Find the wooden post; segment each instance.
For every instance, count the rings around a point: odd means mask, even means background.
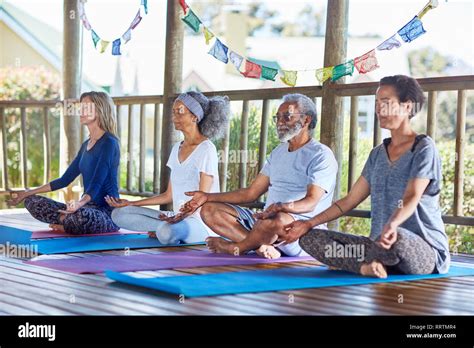
[[[174,126],[171,120],[172,114],[172,107],[174,100],[176,94],[181,92],[182,86],[182,64],[184,27],[180,19],[182,11],[178,1],[172,0],[167,0],[167,7],[166,39],[165,48],[165,62],[164,83],[163,104],[162,127],[161,164],[160,191],[163,192],[167,187],[169,179],[169,170],[166,165],[173,144],[179,140],[178,132],[174,128]],[[169,207],[160,207],[163,209]]]
[[[338,199],[340,194],[341,186],[343,131],[343,99],[335,94],[335,90],[329,88],[331,83],[344,83],[345,79],[342,78],[335,82],[327,81],[323,84],[322,93],[321,127],[320,136],[321,142],[330,147],[334,153],[339,166],[336,178],[336,186],[334,196],[334,200]],[[327,13],[325,43],[324,66],[327,67],[344,63],[346,59],[347,43],[348,7],[348,0],[327,0]],[[330,228],[338,228],[338,222],[330,223]]]
[[[63,83],[62,94],[62,98],[65,102],[69,99],[79,99],[81,88],[82,60],[82,32],[78,9],[79,0],[63,0],[63,6],[64,10],[63,15],[63,60],[62,79]],[[60,170],[62,174],[75,157],[80,147],[80,127],[79,118],[74,115],[68,115],[64,112],[68,110],[66,103],[63,107],[63,114],[61,120],[62,125],[60,138],[61,144],[61,159]],[[66,194],[65,199],[69,200],[73,198],[71,186],[69,187]]]

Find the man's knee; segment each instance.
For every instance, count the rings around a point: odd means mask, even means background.
[[[211,202],[206,202],[201,208],[200,214],[203,221],[207,224],[212,223],[220,216],[222,212],[220,208],[218,207],[222,204]]]

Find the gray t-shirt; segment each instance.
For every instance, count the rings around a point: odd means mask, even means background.
[[[424,178],[430,181],[418,204],[414,213],[400,226],[418,235],[434,248],[436,255],[436,268],[439,273],[446,273],[449,268],[450,259],[448,238],[446,234],[439,204],[439,198],[441,179],[441,161],[433,140],[425,135],[418,135],[413,147],[394,162],[390,162],[387,151],[387,147],[391,140],[390,138],[384,139],[383,143],[372,150],[361,174],[368,182],[370,186],[371,204],[371,229],[370,238],[375,241],[380,235],[384,226],[401,202],[409,180],[415,178]]]
[[[310,218],[325,210],[331,205],[334,191],[338,165],[333,153],[330,148],[313,139],[311,139],[308,143],[296,150],[290,152],[288,149],[289,143],[287,142],[281,144],[274,149],[268,157],[260,173],[269,177],[270,181],[270,185],[265,208],[274,203],[279,202],[287,203],[296,201],[302,199],[307,195],[308,185],[316,185],[326,191],[312,212],[300,214],[301,218]]]

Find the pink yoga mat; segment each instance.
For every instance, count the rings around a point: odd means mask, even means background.
[[[115,232],[96,234],[73,235],[58,231],[53,230],[49,230],[33,231],[31,239],[39,239],[54,238],[77,237],[100,236],[116,235],[129,234],[146,234],[146,232],[142,232],[132,231],[124,229],[120,229],[119,231]]]
[[[78,274],[95,273],[102,273],[106,270],[121,272],[144,271],[159,270],[181,268],[192,268],[216,266],[263,264],[315,260],[310,256],[298,257],[282,257],[272,260],[266,259],[255,254],[251,255],[237,256],[211,253],[207,251],[187,251],[185,252],[168,252],[157,254],[145,254],[125,256],[102,256],[82,258],[61,259],[33,261],[25,261],[29,264]]]

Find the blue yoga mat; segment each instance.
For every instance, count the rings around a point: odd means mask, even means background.
[[[12,227],[4,226],[0,225],[0,244],[6,244],[7,242],[12,245],[19,245],[37,248],[38,253],[43,254],[54,254],[99,251],[122,249],[133,249],[163,247],[184,246],[202,244],[206,243],[186,244],[163,245],[155,238],[149,238],[148,235],[138,234],[99,236],[94,236],[78,238],[57,238],[51,239],[31,240],[31,236],[32,232]]]
[[[390,275],[385,279],[366,277],[342,271],[335,271],[319,266],[299,268],[284,268],[268,270],[235,272],[202,275],[180,276],[149,278],[137,278],[121,273],[110,271],[105,272],[106,276],[115,281],[189,297],[215,296],[244,293],[277,291],[355,285],[394,282],[420,280],[459,276],[474,276],[474,268],[452,266],[448,274],[410,275]]]

